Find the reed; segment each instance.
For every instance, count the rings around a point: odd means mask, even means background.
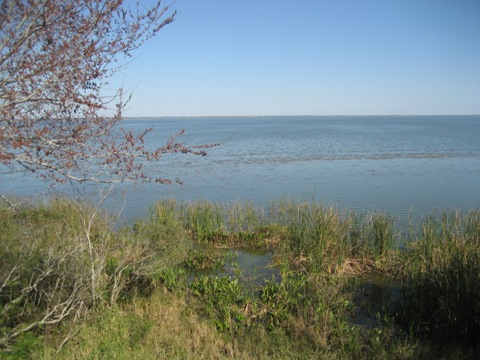
[[[465,238],[467,243],[477,246],[479,246],[480,240],[480,210],[475,210],[477,211],[472,211],[468,212],[464,219],[464,225],[463,229]]]
[[[200,242],[215,242],[221,234],[225,233],[226,229],[224,210],[222,206],[208,201],[201,201],[185,204],[181,208],[182,216],[184,220],[184,225],[190,232],[194,239]]]
[[[282,201],[272,206],[270,210],[271,219],[280,223],[285,230],[280,246],[284,252],[291,252],[293,257],[297,259],[303,259],[301,263],[308,263],[309,271],[332,273],[345,270],[347,265],[355,263],[357,269],[363,268],[367,270],[370,265],[387,257],[397,247],[398,235],[395,230],[393,218],[384,213],[372,213],[360,215],[349,212],[341,212],[337,209],[332,207],[328,208],[316,203],[300,203]]]
[[[216,204],[209,202],[194,202],[180,206],[180,211],[184,220],[184,225],[190,233],[193,240],[199,242],[213,244],[217,246],[236,246],[254,248],[263,248],[268,247],[269,238],[271,231],[270,226],[266,226],[265,215],[261,209],[256,208],[253,204],[249,203],[244,204],[237,202],[230,204]]]
[[[226,227],[229,233],[249,232],[253,232],[259,229],[263,225],[265,224],[265,215],[263,209],[258,208],[251,202],[243,203],[238,201],[231,204],[226,204],[223,208],[226,218]]]
[[[421,236],[409,244],[409,256],[411,262],[408,273],[408,280],[404,288],[404,301],[402,305],[404,321],[417,333],[443,341],[452,341],[469,344],[474,344],[480,337],[480,244],[478,240],[478,232],[480,228],[480,218],[477,212],[464,213],[456,211],[454,212],[434,213],[427,216],[423,223]]]
[[[270,210],[275,209],[272,218],[280,224],[285,230],[283,237],[279,244],[281,251],[291,253],[293,258],[299,260],[313,270],[319,271],[326,270],[331,270],[340,263],[345,253],[348,239],[348,233],[349,225],[348,220],[344,219],[338,210],[331,208],[325,208],[321,205],[313,203],[299,203],[282,201]]]
[[[176,201],[163,201],[156,204],[151,210],[148,218],[144,220],[139,220],[134,224],[133,234],[129,234],[131,241],[137,246],[142,248],[144,253],[149,255],[142,262],[141,269],[141,273],[145,275],[150,274],[155,274],[164,269],[181,262],[184,260],[191,245],[186,232],[183,227],[182,219],[179,214]]]
[[[366,227],[367,232],[366,237],[368,240],[364,249],[364,254],[373,256],[374,259],[379,259],[384,256],[395,247],[397,246],[397,235],[395,231],[394,222],[393,218],[387,214],[379,212],[381,213],[373,213],[369,215]]]

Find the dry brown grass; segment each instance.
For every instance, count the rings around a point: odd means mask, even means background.
[[[153,322],[153,326],[146,340],[149,348],[152,349],[157,357],[175,357],[177,349],[184,349],[184,355],[189,358],[202,359],[222,359],[229,351],[227,351],[230,347],[219,335],[214,328],[199,318],[188,306],[183,299],[166,292],[160,292],[147,299],[140,299],[134,302],[130,309],[133,313],[143,319],[148,320]]]

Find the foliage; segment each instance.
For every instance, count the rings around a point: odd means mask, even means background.
[[[14,215],[6,208],[2,208],[1,226],[10,230],[0,235],[1,246],[0,251],[1,258],[0,275],[1,282],[0,299],[2,322],[4,326],[0,339],[3,346],[7,346],[12,340],[26,332],[50,324],[59,323],[70,315],[79,314],[86,307],[90,306],[96,299],[90,291],[95,285],[89,281],[95,280],[95,274],[89,264],[89,249],[83,229],[83,220],[79,213],[88,209],[77,207],[75,204],[56,200],[52,204],[51,208],[45,207],[23,209]],[[102,228],[108,232],[108,228],[96,220],[90,227],[90,240],[101,242],[104,234]]]
[[[200,201],[196,202],[184,204],[180,208],[184,218],[185,226],[190,232],[195,240],[199,242],[214,244],[217,246],[246,246],[250,248],[262,248],[269,247],[273,241],[272,225],[266,226],[264,216],[259,209],[257,209],[251,204],[242,204],[238,202],[231,204],[217,204],[206,201]]]
[[[190,244],[188,240],[186,231],[183,229],[181,219],[175,207],[175,202],[171,201],[158,202],[151,211],[148,220],[140,220],[135,223],[133,237],[139,241],[142,249],[150,254],[154,255],[157,262],[151,261],[147,262],[143,260],[141,271],[144,274],[152,274],[157,273],[159,269],[165,269],[172,265],[183,261],[185,257]],[[164,263],[159,263],[160,259]]]
[[[238,279],[233,279],[229,277],[214,277],[202,275],[194,280],[190,285],[189,289],[195,295],[205,300],[203,305],[209,317],[213,317],[216,326],[219,330],[224,331],[235,332],[238,325],[244,318],[240,306],[243,302],[245,296],[241,284]]]
[[[70,318],[81,318],[89,309],[113,305],[119,300],[127,300],[136,294],[147,295],[153,292],[155,275],[182,261],[186,253],[186,237],[175,215],[159,205],[149,220],[141,223],[134,232],[127,229],[112,230],[112,223],[93,206],[69,200],[57,199],[46,206],[22,207],[14,213],[4,206],[0,208],[0,228],[6,231],[0,231],[0,314],[2,321],[0,336],[0,347],[8,348],[18,338],[31,331],[35,331],[50,325],[60,324]]]
[[[314,205],[290,204],[275,214],[275,222],[260,221],[246,231],[261,238],[261,242],[235,235],[245,231],[245,227],[223,228],[214,237],[226,232],[248,247],[264,241],[263,234],[255,226],[275,237],[273,263],[275,275],[268,279],[254,283],[245,278],[234,258],[222,257],[216,242],[207,237],[201,244],[192,244],[194,233],[188,232],[185,207],[172,201],[164,201],[155,205],[147,219],[137,221],[133,229],[112,229],[107,218],[99,215],[91,205],[56,199],[47,206],[25,207],[13,213],[6,207],[0,208],[0,236],[3,261],[0,265],[2,320],[2,349],[6,357],[38,355],[47,358],[103,357],[158,358],[347,358],[370,359],[451,358],[474,357],[478,351],[479,261],[480,257],[478,231],[480,227],[478,212],[434,214],[425,218],[418,233],[412,231],[410,241],[403,240],[401,248],[393,248],[398,235],[390,218],[384,214],[351,215],[341,216],[337,211]],[[378,304],[374,303],[375,289],[367,284],[389,291]],[[224,273],[228,263],[235,270]],[[272,242],[263,242],[265,247],[272,246]],[[197,212],[198,223],[204,223]]]

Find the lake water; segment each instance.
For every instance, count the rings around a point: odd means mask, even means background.
[[[146,138],[148,145],[153,148],[164,143],[170,134],[184,128],[187,134],[180,139],[191,145],[222,142],[220,146],[209,150],[209,155],[205,157],[186,155],[165,156],[160,162],[146,165],[146,170],[163,177],[180,178],[184,185],[138,184],[134,189],[130,184],[117,186],[108,206],[115,208],[124,206],[123,215],[128,222],[147,213],[149,206],[159,199],[174,198],[184,201],[203,199],[218,202],[250,201],[259,206],[267,206],[272,200],[287,199],[322,202],[326,205],[362,213],[373,211],[386,211],[402,222],[409,217],[417,218],[433,210],[480,209],[480,116],[334,116],[286,117],[147,118],[127,119],[122,122],[124,126],[135,131],[152,127],[153,131]],[[30,194],[45,188],[42,183],[24,174],[12,173],[1,177],[0,192],[21,195]],[[88,187],[85,192],[95,194],[94,187]]]

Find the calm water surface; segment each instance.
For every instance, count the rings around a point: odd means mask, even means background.
[[[385,211],[404,222],[409,216],[416,218],[434,209],[479,209],[480,202],[480,116],[395,116],[353,117],[269,117],[165,118],[125,119],[123,125],[135,131],[150,127],[154,130],[147,136],[147,142],[152,148],[163,144],[169,135],[183,128],[188,132],[180,139],[191,145],[222,142],[221,146],[210,150],[207,157],[184,155],[166,156],[160,162],[146,165],[147,171],[166,177],[181,178],[185,185],[138,184],[134,190],[131,185],[121,185],[116,188],[108,206],[115,209],[125,204],[123,213],[127,221],[145,215],[150,205],[161,198],[174,198],[184,201],[203,199],[218,202],[250,201],[260,206],[266,206],[273,200],[284,198],[302,201],[314,200],[329,205],[362,213],[370,211]],[[44,189],[43,184],[24,174],[2,175],[0,191],[22,195]],[[87,193],[95,194],[95,187],[88,187]]]

